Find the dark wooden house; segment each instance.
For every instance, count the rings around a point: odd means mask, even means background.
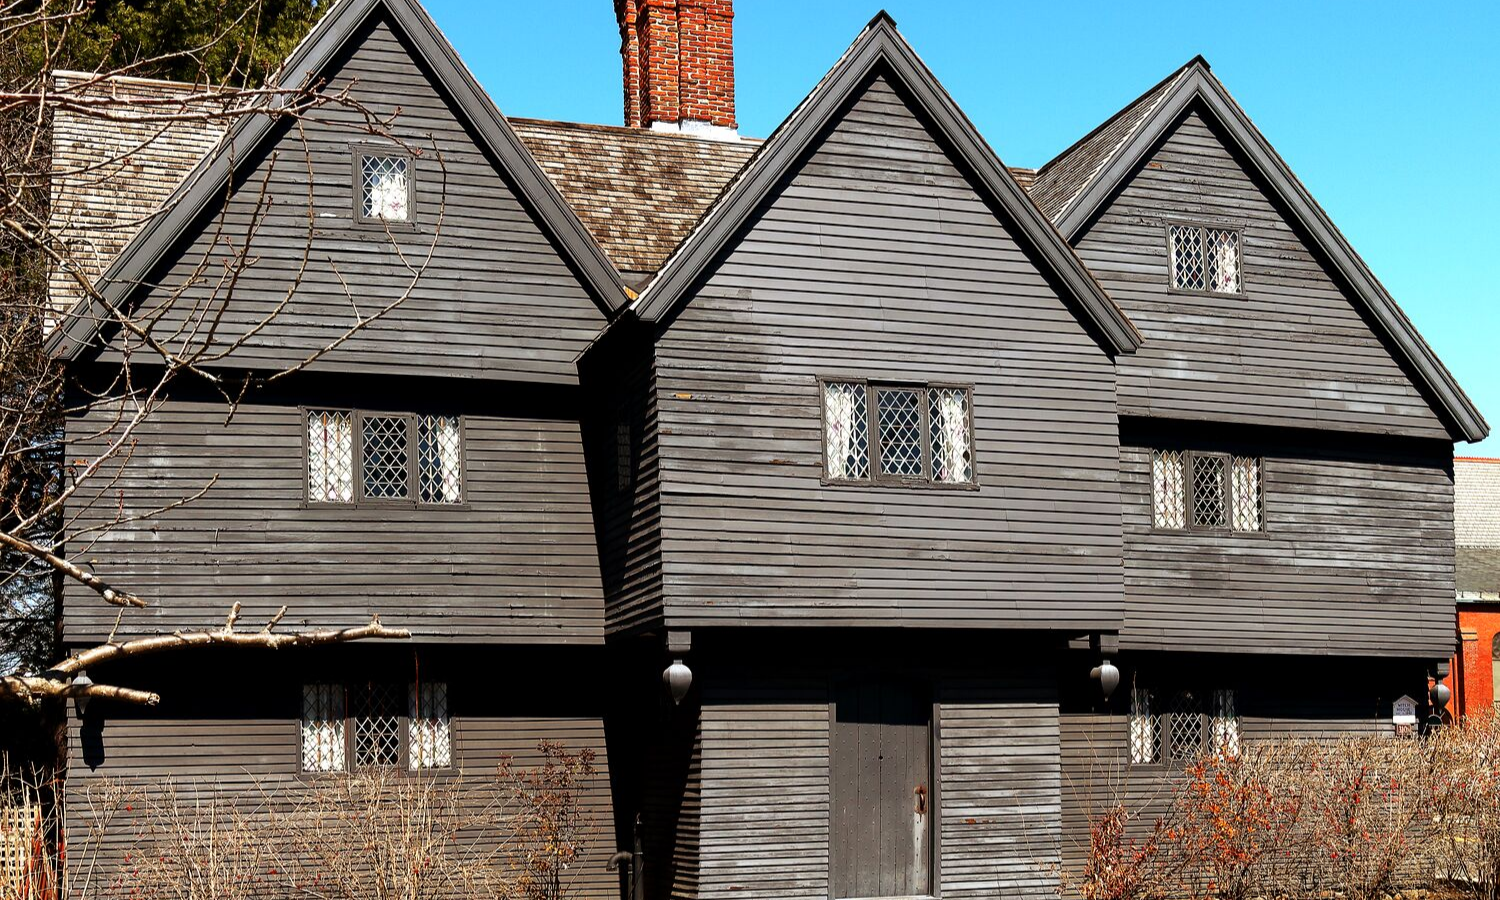
[[[213,223],[262,217],[256,261],[227,305],[222,339],[250,336],[217,365],[240,373],[293,366],[346,328],[349,286],[372,302],[405,291],[405,301],[300,372],[252,395],[226,426],[222,401],[184,379],[148,421],[128,465],[79,520],[156,507],[214,482],[202,498],[148,521],[104,526],[88,556],[161,602],[119,625],[128,634],[211,626],[233,599],[262,617],[286,603],[298,625],[357,624],[373,614],[415,633],[411,642],[282,655],[214,653],[214,678],[182,683],[175,658],[109,676],[162,689],[163,704],[149,713],[102,705],[68,724],[71,791],[103,777],[298,791],[310,772],[378,765],[480,772],[549,738],[595,750],[606,771],[589,799],[601,831],[577,869],[587,896],[618,897],[624,883],[604,865],[615,849],[638,849],[647,898],[1043,897],[1086,837],[1089,811],[1119,795],[1145,797],[1188,755],[1286,733],[1390,732],[1394,698],[1420,695],[1454,652],[1453,444],[1483,438],[1488,426],[1409,321],[1200,58],[1192,60],[1038,171],[1007,169],[884,14],[875,17],[803,102],[763,143],[734,134],[730,4],[617,0],[625,62],[626,128],[505,119],[414,0],[342,0],[296,52],[288,79],[312,73],[394,121],[399,143],[373,141],[335,107],[299,130],[247,118],[208,157],[180,159],[173,202],[102,268],[103,297],[157,312],[161,330],[222,299],[190,275],[222,252]],[[84,307],[61,322],[52,343],[80,386],[118,370],[132,342]],[[71,645],[101,640],[115,617],[69,595],[63,633]],[[1108,661],[1123,678],[1107,701],[1090,672]],[[99,425],[82,415],[68,425],[82,448]],[[287,296],[286,313],[250,333]]]

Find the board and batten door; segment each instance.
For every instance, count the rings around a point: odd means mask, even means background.
[[[930,896],[932,889],[932,704],[930,688],[917,681],[894,678],[868,678],[835,684],[831,743],[831,782],[833,813],[831,828],[831,891],[833,898],[885,898]]]

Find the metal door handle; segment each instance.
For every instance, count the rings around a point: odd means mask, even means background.
[[[927,804],[927,791],[924,785],[919,785],[913,790],[916,797],[916,803],[915,810],[916,814],[920,816],[925,815]]]

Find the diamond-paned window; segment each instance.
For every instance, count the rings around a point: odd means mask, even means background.
[[[409,161],[405,157],[362,154],[360,166],[361,176],[361,213],[363,218],[396,222],[409,221],[411,189],[409,174]]]
[[[1232,483],[1232,530],[1248,532],[1262,530],[1262,512],[1261,461],[1258,457],[1242,456],[1232,456],[1231,461]]]
[[[307,772],[321,772],[344,771],[346,763],[344,688],[336,684],[309,684],[303,686],[303,699],[301,723],[301,769]]]
[[[869,441],[867,388],[863,383],[825,382],[824,387],[825,451],[825,467],[827,478],[860,480],[869,478]]]
[[[1154,527],[1164,529],[1182,529],[1185,525],[1185,501],[1184,456],[1181,451],[1169,450],[1155,450],[1152,454],[1152,494]]]
[[[970,428],[969,394],[965,388],[944,388],[928,389],[932,481],[941,483],[958,484],[972,481],[972,454]]]
[[[401,759],[401,739],[400,728],[402,708],[400,691],[395,685],[381,683],[368,683],[352,687],[350,700],[353,736],[353,760],[356,768],[398,766]]]
[[[362,416],[361,458],[363,489],[363,496],[372,499],[406,499],[409,493],[408,451],[409,425],[406,416]]]
[[[353,500],[354,481],[353,416],[349,411],[311,410],[307,412],[308,501],[321,503],[328,502],[347,503]]]
[[[1197,455],[1192,458],[1191,470],[1193,490],[1192,519],[1194,527],[1219,528],[1226,527],[1228,518],[1226,510],[1228,497],[1225,483],[1226,465],[1224,457],[1213,455]]]
[[[1243,289],[1241,270],[1241,235],[1237,230],[1194,225],[1173,224],[1168,226],[1168,238],[1172,288],[1176,289],[1221,294],[1240,294]]]
[[[1166,725],[1168,752],[1173,760],[1193,759],[1203,751],[1204,726],[1201,701],[1194,691],[1178,691],[1172,698]]]
[[[462,491],[460,424],[457,416],[419,415],[417,419],[418,463],[418,496],[422,503],[460,503]]]
[[[878,442],[881,474],[903,477],[919,477],[923,475],[922,412],[919,392],[915,389],[895,388],[879,388],[876,393]]]
[[[1211,750],[1224,756],[1238,756],[1240,749],[1240,723],[1236,709],[1234,690],[1214,690],[1212,694],[1212,706],[1210,724]]]
[[[451,729],[448,710],[448,690],[445,682],[426,682],[410,686],[408,724],[409,766],[412,770],[449,767],[452,763]]]
[[[1136,688],[1131,691],[1131,702],[1129,722],[1129,734],[1130,754],[1132,763],[1152,763],[1158,760],[1160,753],[1160,722],[1153,709],[1151,691],[1143,688]]]

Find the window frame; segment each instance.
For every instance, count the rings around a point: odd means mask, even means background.
[[[298,727],[297,775],[308,778],[352,775],[384,770],[402,773],[406,776],[456,774],[461,770],[458,761],[458,720],[452,713],[452,682],[443,681],[449,698],[448,728],[450,749],[448,766],[431,766],[415,769],[411,767],[410,747],[411,741],[411,712],[409,696],[417,682],[405,681],[394,683],[402,700],[401,711],[397,716],[397,732],[400,744],[398,762],[392,766],[357,765],[355,761],[355,716],[352,710],[352,691],[361,682],[335,678],[300,682],[298,686],[299,691],[305,691],[307,686],[317,684],[332,684],[342,691],[344,768],[333,770],[310,770],[303,768],[301,748],[302,720],[299,712]],[[369,684],[383,683],[370,680]]]
[[[303,485],[301,507],[306,508],[422,508],[465,509],[469,508],[467,450],[467,416],[450,412],[409,412],[370,410],[332,406],[298,406],[302,451]],[[350,414],[352,431],[351,462],[353,483],[352,500],[348,502],[314,500],[311,496],[311,449],[308,443],[308,415],[314,412],[342,412]],[[378,418],[405,418],[407,426],[407,496],[403,498],[374,498],[364,496],[363,460],[364,420],[366,416]],[[427,502],[420,499],[420,462],[418,418],[423,415],[452,417],[458,419],[459,497],[455,502]]]
[[[978,490],[980,486],[978,454],[975,438],[974,384],[949,381],[924,381],[877,377],[821,375],[816,378],[819,401],[818,435],[821,472],[820,483],[826,486],[863,486],[949,490]],[[865,478],[833,478],[828,475],[827,388],[828,384],[857,384],[865,387],[868,466],[869,475]],[[878,394],[881,390],[913,390],[917,392],[921,427],[922,474],[917,477],[882,472],[879,443]],[[971,477],[967,482],[939,482],[932,477],[930,407],[928,392],[933,389],[961,390],[965,392],[968,413],[967,424]]]
[[[1162,220],[1162,232],[1164,237],[1166,256],[1167,289],[1170,294],[1203,297],[1215,297],[1248,299],[1248,284],[1246,274],[1246,224],[1224,220],[1186,219],[1168,218]],[[1172,235],[1173,228],[1193,227],[1205,231],[1209,229],[1231,231],[1237,233],[1239,253],[1238,259],[1239,291],[1228,292],[1180,287],[1176,284],[1175,271],[1175,253]]]
[[[1233,695],[1236,727],[1236,742],[1242,753],[1245,739],[1244,726],[1245,717],[1240,709],[1241,691],[1235,687],[1222,686],[1217,682],[1192,683],[1165,686],[1151,683],[1144,685],[1133,685],[1127,695],[1125,750],[1127,766],[1131,768],[1158,769],[1177,768],[1194,757],[1173,755],[1170,731],[1170,723],[1166,721],[1172,701],[1178,693],[1189,692],[1197,697],[1199,709],[1199,756],[1217,752],[1214,731],[1213,703],[1215,692],[1226,691]],[[1134,720],[1133,707],[1135,691],[1146,691],[1150,697],[1152,711],[1150,715],[1156,747],[1155,758],[1149,761],[1134,760],[1133,736]]]
[[[1266,457],[1255,453],[1238,453],[1231,451],[1177,449],[1183,459],[1183,528],[1166,528],[1155,525],[1156,485],[1152,468],[1155,453],[1175,449],[1167,446],[1153,446],[1147,449],[1146,460],[1148,491],[1148,518],[1151,532],[1173,534],[1186,533],[1245,536],[1265,535],[1270,531],[1266,511]],[[1194,510],[1196,487],[1194,468],[1199,457],[1213,457],[1223,460],[1225,484],[1225,526],[1200,526],[1194,524]],[[1257,503],[1260,528],[1253,530],[1234,529],[1233,462],[1237,456],[1257,459],[1259,472]]]
[[[415,230],[420,222],[420,216],[417,199],[416,157],[413,153],[399,146],[364,141],[350,143],[351,173],[351,208],[354,225],[369,228]],[[403,220],[389,220],[377,215],[365,215],[363,209],[363,165],[365,157],[378,157],[404,160],[406,165],[407,185],[407,217]]]

